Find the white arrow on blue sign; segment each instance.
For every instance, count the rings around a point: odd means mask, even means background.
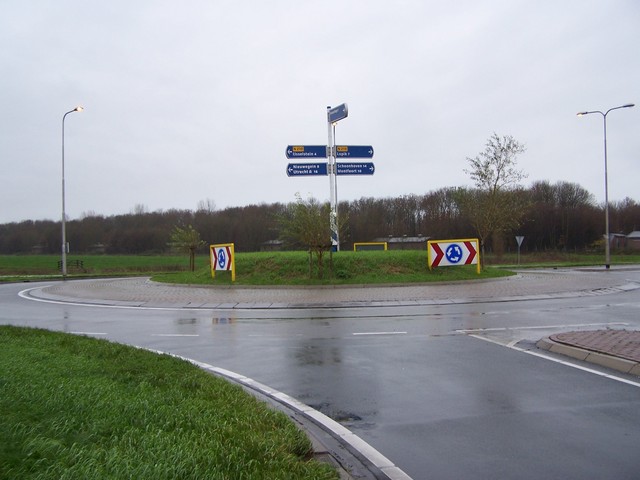
[[[375,171],[375,165],[371,162],[358,162],[350,163],[338,162],[336,165],[336,175],[373,175]]]
[[[298,158],[327,158],[327,145],[288,145],[285,152],[287,159]]]
[[[346,102],[338,106],[327,110],[328,123],[334,123],[347,117],[348,115],[348,108]]]
[[[369,146],[358,145],[360,146],[353,146],[338,145],[336,148],[336,158],[372,158],[374,154],[374,150],[372,146],[368,145]]]
[[[286,170],[289,177],[294,176],[327,175],[327,163],[289,163]]]

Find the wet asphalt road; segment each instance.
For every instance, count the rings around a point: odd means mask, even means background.
[[[336,419],[384,454],[414,479],[483,478],[617,478],[637,478],[640,467],[640,379],[620,376],[630,384],[527,353],[526,349],[539,354],[532,341],[559,331],[612,327],[640,329],[640,290],[615,291],[609,294],[556,299],[423,305],[247,309],[224,310],[159,308],[151,310],[40,303],[17,297],[18,291],[39,285],[0,285],[0,323],[20,324],[91,335],[181,355],[246,375],[290,395]],[[625,274],[625,280],[640,280],[637,272]]]

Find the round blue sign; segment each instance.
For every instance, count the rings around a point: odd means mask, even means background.
[[[446,248],[445,254],[447,259],[450,263],[458,263],[462,260],[463,254],[462,250],[458,244],[452,244]]]
[[[224,249],[220,249],[218,252],[218,264],[221,268],[225,268],[226,260]]]

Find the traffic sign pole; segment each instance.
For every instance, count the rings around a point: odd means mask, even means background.
[[[520,250],[522,243],[524,239],[524,236],[518,236],[514,237],[516,238],[518,248],[517,253],[517,264],[520,265]]]
[[[373,146],[335,146],[335,124],[348,116],[348,104],[344,103],[333,108],[327,105],[328,142],[326,146],[318,145],[291,145],[287,146],[285,154],[288,159],[294,159],[305,158],[309,160],[317,158],[328,158],[328,163],[289,163],[286,171],[288,176],[328,175],[330,186],[330,224],[332,248],[339,252],[340,247],[338,221],[337,175],[372,175],[375,170],[374,164],[370,162],[337,163],[337,158],[373,158]]]
[[[346,104],[344,104],[344,116],[342,116],[338,107],[331,109],[331,107],[327,107],[328,141],[328,160],[330,191],[330,225],[332,246],[338,252],[340,248],[339,239],[337,202],[337,183],[336,168],[335,145],[335,123],[341,119],[346,117]]]

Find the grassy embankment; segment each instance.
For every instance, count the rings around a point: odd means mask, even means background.
[[[439,268],[429,271],[425,251],[397,251],[339,252],[332,255],[333,268],[330,267],[330,255],[326,253],[324,263],[324,279],[317,279],[317,265],[311,264],[312,278],[308,278],[310,267],[308,254],[303,252],[236,253],[236,285],[298,285],[394,283],[405,283],[466,280],[508,275],[505,269],[518,266],[516,254],[506,254],[498,258],[488,254],[481,275],[477,275],[474,267]],[[230,274],[218,273],[215,279],[211,278],[208,255],[200,255],[196,257],[197,272],[188,272],[188,256],[182,255],[69,255],[69,262],[82,261],[82,267],[70,266],[68,270],[69,277],[150,275],[159,281],[211,285],[230,284]],[[55,255],[0,255],[0,281],[18,281],[61,277],[57,265],[59,257]],[[521,255],[519,268],[602,265],[604,260],[601,254],[540,253]],[[611,258],[613,265],[640,263],[640,255],[613,254]]]
[[[79,478],[194,479],[291,479],[338,479],[333,467],[309,459],[311,448],[309,440],[283,413],[274,411],[238,387],[207,373],[185,361],[97,339],[0,325],[0,478]]]

